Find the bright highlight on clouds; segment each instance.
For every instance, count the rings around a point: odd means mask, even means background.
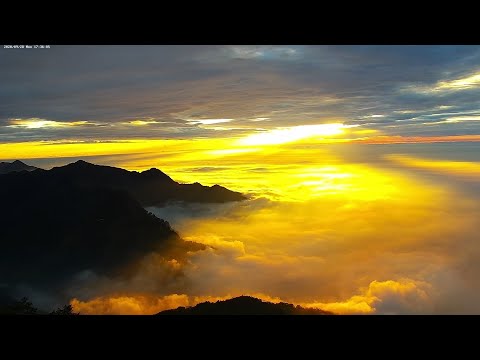
[[[261,151],[260,150],[259,148],[235,148],[233,149],[227,149],[213,150],[208,152],[208,154],[210,154],[214,156],[225,156],[236,155],[245,153],[249,153],[257,151]]]
[[[129,121],[127,124],[135,126],[143,126],[153,124],[159,123],[157,121],[151,120],[132,120],[134,121]]]
[[[465,77],[451,80],[446,80],[438,81],[435,85],[431,86],[417,85],[410,85],[406,87],[406,90],[422,93],[429,94],[433,94],[438,93],[459,91],[464,90],[468,90],[476,88],[480,86],[480,73],[472,73],[474,74]]]
[[[9,127],[20,128],[32,129],[51,128],[62,128],[79,126],[90,125],[95,125],[86,121],[62,122],[42,119],[36,118],[31,118],[29,119],[11,119]]]
[[[338,314],[383,314],[387,315],[406,314],[425,314],[431,313],[433,309],[431,300],[428,292],[432,288],[427,282],[418,282],[408,279],[402,279],[398,281],[389,280],[385,281],[372,281],[363,294],[353,296],[349,299],[345,301],[326,303],[312,303],[302,304],[303,306],[313,308],[318,308]]]
[[[188,261],[174,264],[185,276],[170,292],[161,292],[156,288],[146,292],[146,285],[157,283],[165,267],[142,267],[131,282],[111,280],[115,284],[108,288],[108,281],[97,288],[103,290],[113,288],[112,294],[96,293],[92,284],[85,285],[92,295],[85,298],[74,296],[80,302],[76,308],[85,312],[126,313],[154,313],[166,308],[164,297],[177,294],[182,297],[169,305],[194,303],[194,298],[232,297],[247,294],[263,294],[302,306],[315,306],[340,313],[431,313],[474,311],[476,302],[475,252],[480,208],[477,200],[459,192],[453,187],[417,176],[411,172],[421,165],[423,170],[435,175],[437,166],[432,159],[422,159],[435,167],[427,168],[425,163],[395,162],[399,157],[363,156],[360,150],[371,145],[353,145],[340,152],[342,144],[332,147],[313,141],[228,149],[231,142],[217,139],[206,141],[140,141],[88,144],[32,144],[22,149],[27,152],[53,156],[60,151],[68,155],[86,153],[93,155],[110,154],[95,162],[139,170],[158,167],[178,181],[211,185],[218,183],[231,189],[253,195],[253,199],[245,202],[202,207],[176,206],[148,210],[169,221],[184,239],[210,245],[210,249],[189,255]],[[1,144],[2,154],[19,154],[20,148],[14,144]],[[212,155],[214,149],[255,151]],[[146,296],[149,300],[142,300],[137,296]],[[466,295],[456,296],[457,291]]]
[[[461,120],[421,117],[447,108],[460,117],[479,110],[475,100],[480,90],[480,52],[478,46],[294,46],[290,45],[262,46],[235,45],[231,46],[113,46],[106,48],[98,46],[58,46],[47,53],[24,54],[0,49],[0,72],[2,115],[0,119],[0,139],[5,142],[77,140],[82,137],[97,141],[128,139],[188,139],[228,137],[234,139],[258,133],[260,123],[263,132],[312,125],[339,118],[346,125],[355,125],[391,136],[406,136],[423,137],[480,134],[480,125]],[[10,119],[33,120],[11,125]],[[42,66],[40,73],[37,66],[40,62]],[[435,126],[425,127],[431,121]]]
[[[480,121],[480,116],[478,115],[469,115],[465,116],[456,116],[448,118],[443,122],[447,123],[457,123],[469,121]]]
[[[79,312],[86,315],[102,314],[105,315],[151,315],[164,310],[175,308],[182,306],[187,306],[190,304],[188,296],[174,294],[162,297],[154,297],[146,295],[124,296],[122,295],[118,296],[100,297],[86,302],[75,299],[71,299],[71,304],[75,312]]]
[[[408,279],[401,279],[397,281],[390,280],[384,281],[372,281],[362,294],[355,295],[345,301],[333,302],[316,302],[293,304],[308,308],[314,308],[329,311],[335,314],[401,314],[430,313],[432,309],[432,304],[429,292],[432,288],[428,283],[415,281]],[[235,296],[230,295],[220,296],[193,296],[175,294],[159,297],[149,294],[130,294],[126,295],[116,295],[99,297],[88,301],[82,301],[75,298],[70,301],[74,311],[89,315],[101,314],[108,315],[153,315],[165,310],[191,306],[207,301],[212,302],[227,300]],[[261,293],[243,294],[248,295],[273,303],[286,302],[279,297],[274,297]]]
[[[456,161],[435,160],[403,155],[389,155],[385,156],[386,159],[398,164],[406,166],[430,171],[438,173],[470,178],[473,180],[480,180],[480,162]]]
[[[262,198],[238,204],[228,204],[210,211],[185,206],[149,209],[172,223],[185,239],[210,245],[214,249],[191,255],[191,265],[183,270],[192,283],[188,296],[214,294],[219,296],[261,293],[307,307],[316,307],[342,314],[401,314],[453,312],[472,308],[476,298],[470,300],[473,283],[466,283],[458,267],[466,267],[470,261],[462,255],[476,237],[476,224],[480,209],[476,201],[462,195],[453,188],[413,176],[394,167],[390,171],[371,164],[358,164],[312,149],[304,153],[299,148],[289,147],[282,151],[262,162],[261,153],[254,153],[249,160],[258,166],[258,175],[235,163],[241,159],[247,161],[246,156],[233,161],[236,165],[220,171],[193,174],[194,178],[210,181],[220,176],[235,184],[233,177],[246,188],[253,185],[246,180],[250,177],[264,197],[276,192],[270,201]],[[314,159],[316,166],[288,165],[288,152],[298,160]],[[459,288],[455,289],[443,281],[444,273],[450,273]],[[438,294],[443,291],[450,294],[451,299],[444,303]],[[459,289],[470,294],[461,298],[454,295]]]
[[[285,128],[281,128],[272,130],[250,135],[245,138],[239,140],[237,144],[252,146],[261,145],[274,145],[297,141],[306,138],[315,137],[332,136],[342,134],[346,126],[338,123],[332,124],[306,125]]]
[[[443,81],[439,82],[435,88],[435,90],[460,90],[469,89],[480,85],[480,73],[475,73],[466,77],[453,80],[449,81]]]
[[[101,285],[84,284],[89,296],[72,295],[75,310],[84,313],[133,314],[154,313],[165,309],[246,294],[343,313],[480,313],[480,249],[478,239],[480,161],[475,158],[480,140],[480,72],[479,46],[251,46],[65,47],[57,46],[46,52],[31,53],[27,59],[22,52],[0,51],[0,160],[18,159],[47,168],[80,159],[139,171],[157,167],[179,182],[221,185],[250,195],[249,201],[205,207],[176,204],[151,210],[169,221],[184,239],[207,244],[209,248],[159,266],[151,263],[138,269],[133,279],[102,279]],[[172,281],[167,288],[157,285],[165,277]],[[455,160],[451,159],[460,149],[468,149]],[[410,153],[400,149],[407,143]]]

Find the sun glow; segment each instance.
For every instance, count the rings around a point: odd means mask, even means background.
[[[9,309],[7,302],[25,297],[42,314],[69,303],[79,314],[156,314],[164,310],[244,296],[344,314],[480,314],[480,46],[333,46],[283,45],[57,47],[48,51],[4,51],[0,56],[0,258],[0,314],[28,308],[23,300]],[[231,308],[256,309],[254,303],[242,298]],[[289,305],[278,304],[283,313]]]
[[[307,138],[314,137],[332,136],[342,134],[344,131],[345,125],[338,123],[331,124],[305,125],[284,128],[280,128],[260,133],[253,134],[239,140],[240,145],[254,146],[259,145],[273,145],[287,143],[296,141]]]
[[[404,166],[417,168],[438,173],[470,178],[477,180],[480,178],[480,162],[457,161],[437,160],[427,159],[397,154],[393,154],[391,155],[385,156],[386,159]]]
[[[238,144],[227,138],[168,140],[131,140],[96,142],[37,142],[0,144],[0,153],[4,159],[58,158],[59,153],[68,158],[54,160],[64,165],[76,157],[92,162],[139,171],[157,167],[179,182],[190,183],[198,182],[209,186],[217,184],[249,195],[250,201],[234,204],[222,204],[210,218],[199,216],[171,222],[184,239],[206,244],[215,249],[191,255],[191,266],[182,269],[197,287],[190,293],[180,292],[159,297],[121,292],[105,297],[71,301],[74,308],[83,313],[155,313],[163,309],[196,304],[195,295],[219,296],[263,293],[306,307],[317,307],[339,313],[360,313],[391,312],[390,304],[408,304],[408,311],[428,311],[430,302],[428,286],[421,282],[426,267],[436,269],[448,264],[450,252],[435,251],[458,235],[458,229],[477,230],[478,206],[449,189],[401,171],[405,166],[438,172],[476,176],[480,173],[478,163],[459,163],[391,155],[384,158],[394,164],[393,168],[379,166],[374,162],[349,158],[349,154],[357,154],[357,147],[368,145],[352,144],[342,152],[335,152],[339,145],[329,145],[310,136],[313,132],[303,131],[302,138],[294,131],[285,143],[277,143],[271,139],[255,145]],[[462,218],[454,215],[466,209],[470,215]],[[170,209],[163,218],[176,215]],[[361,129],[349,130],[348,137]],[[288,274],[279,278],[278,274]]]

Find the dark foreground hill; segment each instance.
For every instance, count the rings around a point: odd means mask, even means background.
[[[60,290],[66,286],[72,277],[87,270],[101,276],[118,276],[128,269],[132,270],[137,262],[149,253],[174,254],[176,259],[187,252],[202,249],[203,245],[183,241],[167,222],[154,216],[143,208],[146,204],[164,202],[168,200],[219,202],[244,199],[242,195],[218,186],[206,187],[199,184],[182,185],[175,182],[159,170],[153,169],[140,173],[78,161],[72,164],[47,171],[40,169],[32,171],[11,172],[0,176],[0,276],[1,292],[9,293],[19,286],[37,289]]]
[[[223,301],[218,301],[214,303],[208,302],[200,303],[193,307],[180,307],[176,309],[163,311],[156,315],[332,315],[332,313],[317,309],[308,309],[286,303],[276,303],[266,302],[256,298],[248,296],[242,296]]]
[[[169,247],[189,244],[182,241],[168,223],[148,212],[126,192],[112,189],[79,188],[68,184],[36,188],[14,183],[7,187],[0,186],[0,196],[2,203],[0,210],[0,283],[4,285],[26,284],[43,287],[49,285],[64,283],[75,274],[87,270],[104,275],[114,274],[139,259],[146,254],[155,251],[163,251]]]
[[[18,160],[14,160],[16,161],[10,163],[8,162],[0,162],[0,174],[4,174],[13,172],[28,171],[32,171],[38,169],[38,168],[26,164]]]

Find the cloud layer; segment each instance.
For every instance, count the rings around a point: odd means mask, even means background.
[[[480,48],[476,46],[53,46],[48,50],[28,52],[0,49],[0,139],[11,142],[45,139],[55,140],[76,139],[100,140],[126,138],[178,138],[229,137],[280,127],[342,122],[380,131],[387,135],[461,135],[478,134],[480,110],[476,100],[479,94]]]
[[[173,204],[169,207],[148,209],[173,224],[183,238],[209,245],[206,250],[191,253],[179,268],[184,276],[180,279],[170,278],[169,286],[150,286],[165,273],[158,266],[144,265],[130,281],[119,284],[113,279],[105,279],[95,287],[93,282],[84,283],[82,288],[97,289],[86,295],[83,290],[72,293],[77,308],[99,313],[107,306],[109,312],[120,311],[114,304],[133,301],[138,312],[156,312],[178,303],[164,302],[171,295],[180,296],[178,304],[185,306],[212,298],[225,298],[247,294],[271,301],[284,301],[308,307],[316,307],[342,314],[392,314],[479,313],[479,289],[476,280],[480,274],[478,263],[480,252],[476,239],[480,211],[477,186],[479,175],[476,167],[465,167],[465,171],[457,171],[456,161],[469,159],[472,164],[478,163],[477,144],[454,147],[448,144],[380,146],[336,145],[330,148],[309,149],[308,158],[315,160],[313,165],[282,165],[288,153],[300,161],[306,153],[300,148],[289,145],[273,159],[259,154],[249,159],[242,154],[233,158],[231,167],[225,165],[219,172],[205,171],[193,172],[202,182],[224,173],[223,179],[237,178],[237,184],[248,178],[255,179],[257,189],[262,188],[261,194],[245,202],[228,204],[213,207],[197,204]],[[249,160],[256,168],[246,166]]]
[[[480,120],[480,46],[53,46],[50,50],[29,52],[0,49],[0,159],[35,159],[31,164],[49,167],[81,158],[135,170],[157,166],[179,181],[218,184],[252,195],[250,201],[207,208],[197,205],[172,204],[169,208],[150,209],[171,222],[184,238],[209,245],[208,249],[168,261],[150,253],[142,258],[129,278],[107,277],[89,271],[79,274],[65,289],[76,309],[86,313],[151,313],[179,305],[192,305],[202,300],[247,294],[345,313],[480,313],[479,266],[480,251],[476,242],[480,211],[478,199]]]

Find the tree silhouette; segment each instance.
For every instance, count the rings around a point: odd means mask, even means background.
[[[80,313],[77,313],[73,312],[73,307],[69,304],[70,305],[66,305],[62,308],[58,308],[50,313],[50,315],[80,315]]]
[[[36,315],[38,311],[38,309],[33,306],[32,302],[29,301],[27,297],[23,297],[23,298],[19,300],[14,302],[8,306],[7,313],[11,314],[26,315]]]

